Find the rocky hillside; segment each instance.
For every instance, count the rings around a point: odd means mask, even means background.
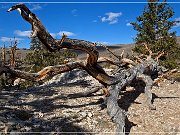
[[[105,105],[104,104],[104,96],[102,90],[87,97],[80,97],[75,94],[76,93],[84,91],[100,85],[95,79],[89,76],[86,72],[78,70],[73,70],[73,71],[56,76],[42,85],[21,90],[16,87],[0,90],[0,132],[10,133],[17,132],[41,132],[40,134],[44,134],[43,132],[51,132],[51,134],[55,134],[55,132],[68,132],[69,134],[81,132],[87,132],[85,134],[92,134],[94,133],[102,135],[106,133],[112,132],[113,135],[115,131],[115,126],[107,114]],[[119,104],[122,107],[128,112],[126,124],[126,131],[133,135],[138,133],[147,134],[147,133],[160,135],[166,135],[169,133],[176,135],[180,132],[180,127],[179,123],[180,119],[180,82],[171,83],[173,82],[166,80],[161,83],[160,87],[153,87],[153,93],[154,105],[156,106],[156,110],[150,110],[146,104],[146,98],[142,90],[135,91],[129,87],[122,94]],[[110,75],[112,71],[110,68],[106,70]]]

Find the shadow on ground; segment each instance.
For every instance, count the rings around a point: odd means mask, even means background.
[[[67,105],[68,99],[83,98],[79,96],[70,97],[65,93],[58,94],[58,92],[51,88],[52,84],[51,86],[42,86],[25,90],[18,90],[14,87],[4,90],[0,90],[0,103],[1,101],[0,110],[0,122],[6,123],[4,124],[9,126],[7,131],[22,132],[28,131],[33,132],[53,132],[51,131],[58,132],[82,132],[92,132],[88,130],[81,127],[76,124],[82,121],[81,117],[78,119],[65,116],[67,117],[58,117],[54,116],[53,118],[49,119],[43,119],[43,117],[35,117],[34,112],[49,113],[54,110],[62,108],[67,109],[81,108],[89,106],[97,105],[101,105],[103,103],[102,99],[95,102],[88,102],[77,105],[78,104]],[[118,102],[120,107],[128,112],[128,109],[132,103],[138,104],[142,104],[135,101],[140,94],[144,92],[144,87],[136,87],[136,91],[125,91],[121,93],[121,97]],[[20,102],[20,99],[29,94],[39,97],[47,97],[47,98],[38,98],[34,100],[27,102]],[[73,87],[84,83],[83,88],[90,85],[86,82],[80,82],[76,82],[59,85],[59,87],[64,86]],[[137,125],[126,118],[126,131],[128,135],[133,126]],[[157,98],[180,98],[178,97],[159,97],[153,93],[153,101]],[[87,97],[101,96],[98,94],[92,94]],[[53,102],[57,100],[62,100],[57,105]],[[24,107],[29,106],[33,109],[30,111],[25,108]],[[48,98],[49,97],[57,94],[54,98]],[[54,86],[58,88],[58,85]],[[73,95],[73,94],[68,94]]]

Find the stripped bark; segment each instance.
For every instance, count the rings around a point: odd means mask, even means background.
[[[109,96],[107,98],[107,111],[111,118],[117,125],[117,133],[124,134],[126,113],[123,109],[119,107],[118,101],[120,97],[119,96],[120,91],[126,87],[126,86],[131,84],[133,80],[143,80],[146,84],[145,89],[145,93],[147,97],[147,101],[150,108],[154,109],[152,102],[152,96],[151,89],[153,85],[153,81],[151,78],[152,75],[162,70],[161,66],[158,65],[158,62],[151,58],[152,52],[145,44],[145,47],[150,54],[145,59],[141,59],[137,58],[139,62],[135,62],[126,58],[122,59],[122,54],[121,56],[113,55],[119,59],[119,63],[111,61],[106,59],[107,61],[120,67],[121,67],[123,63],[130,65],[126,67],[119,70],[111,76],[110,76],[104,71],[102,67],[98,65],[98,60],[99,54],[97,49],[94,43],[82,40],[72,39],[68,38],[64,35],[60,41],[54,39],[49,33],[38,18],[23,4],[19,4],[10,8],[8,11],[18,10],[23,18],[32,25],[32,33],[31,37],[37,36],[39,39],[45,46],[49,51],[54,52],[64,48],[68,49],[72,49],[85,51],[88,55],[86,61],[80,61],[72,62],[61,65],[50,66],[43,69],[37,73],[30,73],[13,69],[9,67],[4,67],[6,66],[0,68],[0,75],[3,73],[9,73],[16,77],[33,81],[39,81],[46,78],[51,77],[57,74],[69,71],[78,68],[82,69],[87,71],[87,73],[96,79],[107,88],[109,92]],[[86,96],[94,92],[98,91],[98,89],[91,89],[93,90],[84,92],[76,94],[82,96]],[[111,52],[107,47],[106,49]],[[161,56],[158,55],[157,59]],[[71,94],[70,97],[74,97]]]
[[[81,62],[81,67],[85,70],[93,77],[99,81],[99,82],[104,84],[105,85],[109,85],[113,83],[113,77],[108,76],[105,72],[101,67],[97,65],[97,62],[99,54],[97,49],[94,45],[94,43],[82,40],[72,39],[67,38],[63,38],[63,43],[61,39],[61,41],[55,40],[46,29],[41,22],[36,16],[36,15],[29,10],[24,4],[17,4],[9,9],[8,12],[12,11],[17,9],[20,13],[23,18],[24,19],[32,25],[32,35],[31,37],[37,36],[39,39],[45,46],[48,50],[52,52],[57,51],[63,48],[71,49],[80,50],[84,51],[89,54],[86,62]],[[46,74],[42,74],[41,77],[44,78],[44,76],[42,76]],[[76,65],[78,65],[77,68],[79,67],[79,64]]]
[[[2,50],[2,66],[5,66],[6,64],[6,48],[4,43],[4,46]]]

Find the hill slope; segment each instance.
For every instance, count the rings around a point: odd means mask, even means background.
[[[118,44],[114,45],[108,45],[107,47],[112,51],[117,54],[121,54],[121,53],[124,49],[124,54],[129,53],[131,53],[131,49],[133,48],[135,44]],[[99,49],[100,57],[110,56],[110,54],[105,48],[101,46],[97,46],[98,51]],[[19,49],[16,54],[17,54],[19,58],[23,58],[22,59],[26,57],[26,54],[30,52],[30,50],[26,49],[28,50],[23,49]],[[87,54],[85,52],[79,51],[74,51],[78,54],[78,58],[81,59],[85,59]],[[179,45],[180,47],[180,36],[177,36],[177,42]],[[2,52],[1,48],[0,47],[0,52]]]

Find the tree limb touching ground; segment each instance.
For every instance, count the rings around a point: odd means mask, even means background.
[[[80,62],[76,62],[76,68],[79,68],[79,66],[85,70],[92,76],[98,80],[99,82],[104,84],[105,85],[109,85],[113,83],[114,83],[114,81],[113,77],[108,76],[101,67],[97,65],[97,62],[99,54],[96,47],[95,48],[94,43],[82,40],[71,39],[67,38],[63,38],[63,40],[59,41],[55,40],[46,29],[37,17],[23,4],[18,4],[9,9],[8,11],[12,11],[16,9],[20,12],[21,16],[32,25],[32,35],[31,37],[37,36],[39,39],[45,46],[48,50],[53,52],[56,51],[57,51],[63,48],[71,49],[80,50],[87,52],[89,54],[89,58],[88,56],[87,61]],[[47,74],[48,69],[46,67],[46,72],[42,71],[38,77],[38,79],[43,78]],[[66,69],[68,65],[64,65],[64,70],[67,71],[67,69]],[[62,73],[63,72],[63,68],[61,68]],[[49,70],[50,71],[52,72],[52,70]]]
[[[87,71],[87,73],[99,81],[109,92],[107,99],[107,111],[111,118],[117,125],[117,133],[121,133],[124,134],[125,121],[126,115],[124,110],[118,106],[119,94],[123,88],[129,85],[134,81],[142,80],[146,84],[145,89],[145,93],[147,96],[147,103],[151,109],[155,109],[152,103],[152,96],[151,89],[153,85],[153,81],[151,78],[153,74],[162,73],[163,69],[161,66],[159,66],[157,61],[160,56],[159,54],[156,59],[151,58],[152,52],[145,44],[145,48],[149,51],[149,55],[143,58],[146,59],[136,58],[141,60],[139,62],[135,62],[132,60],[126,58],[122,59],[122,56],[118,57],[120,62],[114,62],[110,60],[105,59],[110,63],[117,65],[120,69],[115,72],[111,77],[104,71],[102,67],[98,65],[98,60],[99,54],[97,49],[94,43],[82,40],[72,39],[66,38],[65,34],[60,41],[54,39],[49,33],[38,18],[23,4],[18,4],[9,9],[8,11],[18,10],[23,18],[32,25],[32,33],[31,37],[37,36],[39,39],[45,46],[49,51],[53,52],[58,51],[63,48],[79,50],[85,51],[89,55],[85,61],[79,61],[67,63],[63,65],[59,65],[51,66],[46,67],[37,73],[31,73],[13,69],[9,67],[5,66],[0,68],[0,75],[3,73],[9,73],[13,76],[33,81],[39,81],[46,78],[51,77],[57,74],[69,71],[78,68],[82,69]],[[82,96],[85,96],[97,91],[99,91],[97,87],[89,92],[87,91],[83,93],[76,93]],[[122,66],[122,62],[131,66]]]

